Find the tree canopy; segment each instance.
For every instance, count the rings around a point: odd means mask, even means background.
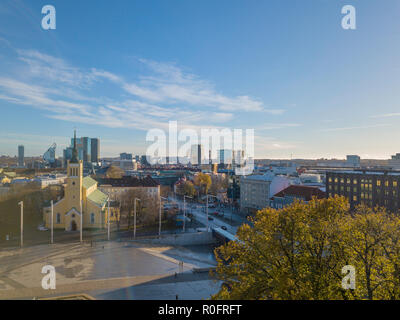
[[[106,173],[106,177],[109,178],[114,178],[118,179],[122,178],[125,174],[125,171],[122,169],[118,167],[114,166],[110,166],[107,170]]]
[[[225,283],[213,299],[316,299],[320,300],[331,299],[400,299],[400,219],[397,215],[389,214],[382,208],[371,209],[362,205],[354,212],[350,212],[347,200],[341,196],[327,199],[314,199],[308,203],[297,201],[291,205],[279,210],[269,208],[259,211],[249,224],[242,225],[237,232],[238,241],[232,241],[216,249],[217,264],[216,276]],[[355,267],[355,289],[342,289],[342,280],[347,275],[342,273],[342,268],[349,265]]]
[[[197,188],[198,187],[200,194],[204,194],[203,195],[207,194],[210,187],[211,187],[212,181],[210,175],[202,173],[199,173],[194,179],[194,184]]]

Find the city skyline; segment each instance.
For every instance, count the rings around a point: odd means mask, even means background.
[[[17,155],[17,145],[24,144],[26,157],[42,155],[55,141],[59,157],[67,146],[74,126],[81,137],[99,137],[101,141],[101,157],[116,157],[122,152],[145,154],[148,144],[145,140],[147,130],[151,128],[166,129],[169,120],[176,120],[181,128],[255,128],[255,158],[281,159],[300,158],[333,158],[344,159],[347,154],[358,154],[363,158],[388,159],[400,150],[393,142],[400,133],[397,87],[400,83],[396,59],[400,52],[398,37],[399,21],[387,13],[400,10],[400,4],[394,0],[379,4],[373,1],[357,2],[357,30],[343,30],[341,26],[341,9],[347,2],[270,1],[266,3],[230,1],[187,3],[174,1],[164,4],[157,1],[140,2],[121,1],[113,5],[55,1],[51,3],[57,8],[57,30],[45,31],[40,26],[42,2],[4,1],[0,5],[0,109],[4,115],[0,136],[0,155]]]

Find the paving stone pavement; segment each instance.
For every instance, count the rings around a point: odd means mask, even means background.
[[[210,260],[196,254],[185,248],[149,245],[138,243],[104,242],[93,247],[87,244],[70,244],[44,245],[22,249],[6,250],[0,251],[0,299],[28,299],[71,294],[87,293],[99,299],[176,299],[176,295],[182,299],[206,299],[219,290],[219,283],[209,278],[207,273],[199,275],[191,273],[194,268],[214,267]],[[42,279],[45,275],[41,272],[43,265],[53,265],[56,270],[56,290],[45,290],[41,288]],[[179,265],[179,261],[185,261],[183,267]]]

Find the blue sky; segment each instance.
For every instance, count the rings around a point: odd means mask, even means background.
[[[350,0],[346,1],[326,0],[200,0],[137,1],[131,0],[106,1],[100,0],[58,0],[42,1],[2,0],[0,4],[0,154],[16,155],[18,144],[24,144],[26,156],[42,154],[53,141],[58,144],[58,155],[67,144],[76,126],[79,136],[100,137],[102,156],[116,156],[121,152],[144,153],[148,145],[145,141],[146,131],[152,128],[165,128],[170,120],[177,120],[180,127],[201,128],[205,127],[255,129],[255,152],[257,158],[296,158],[343,157],[347,154],[358,154],[365,158],[387,158],[399,151],[400,119],[399,97],[400,93],[400,2],[396,0]],[[357,30],[344,30],[341,26],[341,8],[348,3],[354,5],[357,11]],[[54,5],[57,12],[57,29],[46,31],[41,28],[41,8],[48,4]]]

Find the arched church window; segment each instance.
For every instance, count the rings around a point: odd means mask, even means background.
[[[93,224],[95,223],[95,217],[94,213],[91,213],[90,218],[90,223]]]

